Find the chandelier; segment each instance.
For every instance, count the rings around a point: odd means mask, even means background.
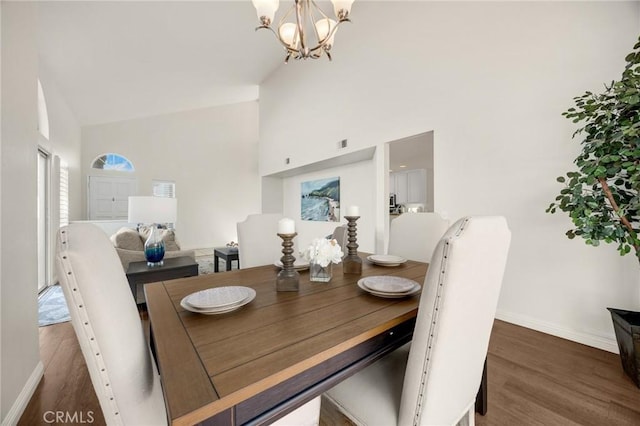
[[[351,6],[354,0],[331,0],[337,21],[328,17],[319,7],[314,0],[295,0],[293,5],[282,17],[279,22],[276,31],[271,25],[279,5],[279,0],[252,0],[261,24],[255,29],[270,29],[287,51],[285,63],[292,57],[296,59],[320,58],[325,52],[329,60],[331,60],[330,52],[338,25],[344,22],[350,22],[349,17]],[[314,45],[312,46],[308,37],[311,32],[314,36]],[[286,22],[291,16],[295,14],[295,22]]]

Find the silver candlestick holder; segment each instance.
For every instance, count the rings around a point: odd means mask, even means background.
[[[348,222],[347,226],[348,238],[348,242],[347,247],[348,251],[347,255],[343,260],[343,273],[348,274],[355,274],[362,275],[362,260],[357,253],[358,246],[357,241],[357,227],[356,222],[360,216],[345,216]]]
[[[293,255],[293,239],[298,233],[286,234],[282,234],[278,233],[277,235],[283,240],[282,243],[283,248],[282,251],[283,255],[280,260],[281,260],[283,266],[281,271],[277,274],[276,287],[277,291],[299,291],[299,273],[294,268],[295,257]]]

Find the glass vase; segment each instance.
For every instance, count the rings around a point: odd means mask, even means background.
[[[310,281],[319,282],[329,282],[332,277],[332,263],[330,263],[324,267],[317,263],[311,260],[310,265]]]
[[[154,224],[151,229],[150,234],[144,245],[144,251],[145,257],[147,261],[147,265],[151,267],[163,265],[163,259],[165,252],[165,245],[161,233],[158,229],[156,225]]]

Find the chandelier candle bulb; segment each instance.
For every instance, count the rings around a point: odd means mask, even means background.
[[[315,24],[316,29],[320,40],[326,40],[326,44],[329,46],[332,46],[335,35],[336,30],[333,29],[337,26],[336,21],[326,18],[328,19],[324,19],[318,20]],[[331,33],[331,37],[326,37]]]
[[[332,0],[335,15],[340,19],[347,19],[349,15],[354,0]]]
[[[295,221],[292,219],[286,218],[282,218],[278,223],[278,234],[294,234],[295,232]]]
[[[298,41],[296,35],[297,28],[295,24],[291,23],[285,23],[278,29],[280,37],[284,44],[290,48],[295,49],[298,47]]]
[[[251,0],[256,10],[258,17],[263,25],[268,25],[272,22],[276,12],[279,6],[279,0]]]

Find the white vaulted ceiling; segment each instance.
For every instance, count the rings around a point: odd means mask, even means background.
[[[185,1],[163,2],[158,1],[126,2],[97,1],[39,2],[39,59],[43,71],[50,75],[82,126],[258,99],[259,83],[284,62],[284,50],[267,31],[255,32],[257,18],[252,3],[248,1]],[[281,11],[287,4],[281,1]]]

